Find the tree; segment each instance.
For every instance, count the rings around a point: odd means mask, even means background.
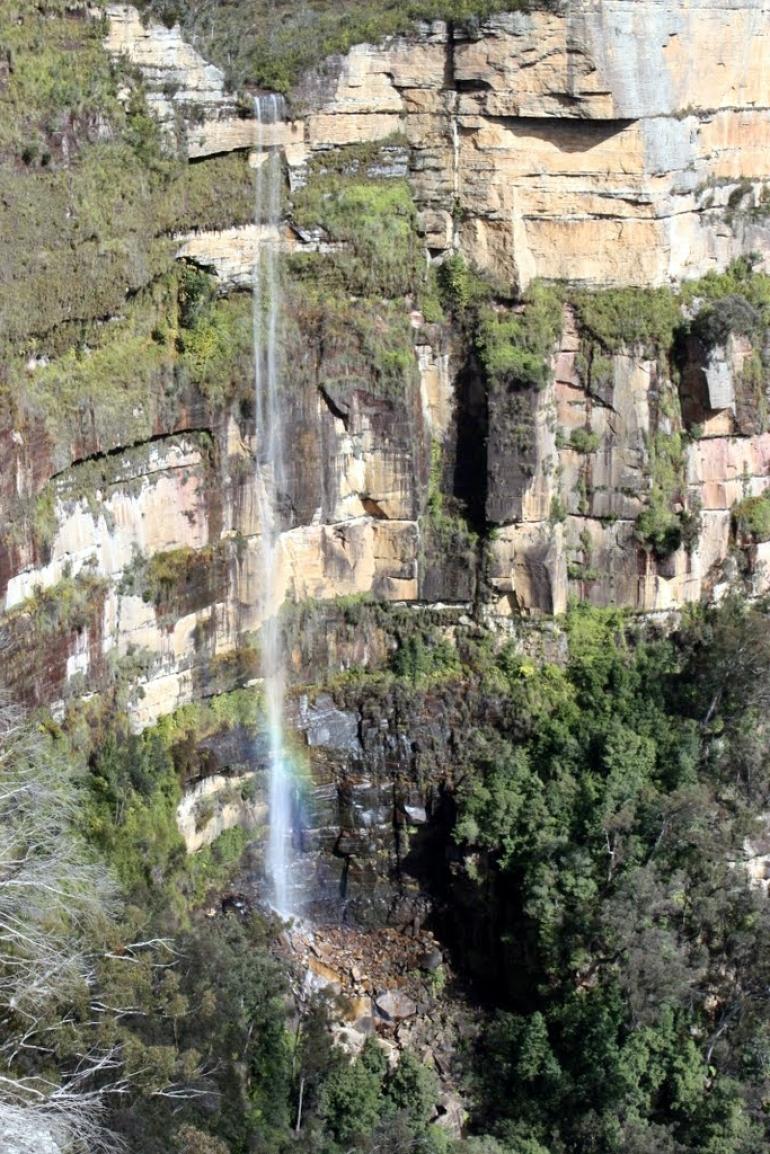
[[[424,1065],[409,1051],[403,1051],[396,1067],[387,1077],[385,1091],[387,1099],[394,1109],[405,1113],[415,1129],[421,1129],[425,1127],[434,1109],[438,1095],[438,1081],[434,1072]]]
[[[105,871],[90,855],[75,831],[77,798],[71,777],[57,757],[53,742],[26,721],[21,712],[6,701],[0,702],[0,1002],[5,1026],[0,1047],[4,1068],[0,1080],[0,1132],[9,1150],[32,1137],[41,1151],[77,1139],[91,1151],[113,1148],[99,1121],[102,1099],[98,1080],[117,1067],[115,1055],[95,1049],[80,1053],[57,1083],[37,1072],[34,1059],[52,1053],[58,1036],[70,1026],[66,1008],[74,1002],[86,1000],[94,981],[94,941],[99,937],[97,926],[114,907],[115,895]]]
[[[380,1065],[374,1059],[370,1049],[351,1063],[343,1063],[326,1080],[320,1094],[319,1113],[336,1139],[342,1143],[349,1143],[370,1135],[375,1129],[383,1109],[383,1072]]]

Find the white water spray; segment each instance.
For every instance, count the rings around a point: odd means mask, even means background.
[[[293,772],[285,749],[283,716],[284,712],[285,673],[278,617],[276,578],[280,524],[280,503],[285,490],[285,439],[281,407],[279,345],[280,287],[278,271],[278,236],[281,207],[282,166],[280,152],[265,130],[283,119],[283,100],[277,95],[256,98],[257,152],[255,214],[258,236],[253,276],[253,317],[256,418],[256,487],[261,533],[260,571],[262,591],[261,655],[267,726],[269,770],[269,836],[265,866],[272,889],[271,899],[276,911],[285,917],[297,912],[297,900],[290,885],[293,795]]]

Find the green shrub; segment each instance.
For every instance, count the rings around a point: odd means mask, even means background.
[[[732,294],[714,301],[699,311],[691,325],[691,331],[709,348],[725,344],[730,335],[735,334],[756,338],[762,332],[763,324],[761,313],[741,294]]]
[[[397,1065],[386,1079],[385,1092],[386,1097],[394,1109],[406,1113],[415,1129],[423,1129],[435,1108],[439,1090],[438,1079],[434,1072],[421,1063],[410,1051],[403,1051]]]
[[[107,586],[107,581],[86,570],[74,577],[68,574],[48,588],[36,587],[31,596],[13,608],[6,616],[6,622],[13,622],[21,618],[29,618],[39,645],[47,644],[42,639],[57,634],[79,631],[91,624],[95,612],[99,611]]]
[[[438,679],[455,676],[461,672],[462,667],[456,648],[447,640],[433,636],[426,632],[413,634],[403,639],[393,657],[391,664],[394,673],[415,685]]]
[[[0,14],[0,40],[6,57],[12,64],[0,90],[0,154],[12,153],[29,164],[48,153],[53,133],[64,133],[76,139],[72,142],[77,148],[77,134],[71,130],[74,124],[82,125],[82,134],[87,138],[97,136],[94,127],[99,121],[113,129],[123,121],[124,113],[118,101],[115,69],[102,47],[102,28],[99,21],[86,20],[74,12],[75,5],[30,4],[27,0],[4,0]]]
[[[647,546],[661,559],[675,552],[682,543],[682,527],[680,519],[671,509],[660,494],[653,493],[647,506],[637,517],[635,532],[640,541]]]
[[[222,833],[210,844],[188,858],[186,864],[186,873],[189,880],[189,900],[196,905],[202,903],[211,891],[221,891],[226,888],[241,865],[249,838],[245,830],[238,826]],[[196,828],[204,826],[213,814],[213,807],[208,819],[204,813],[196,816]]]
[[[492,287],[488,279],[471,265],[468,264],[460,253],[453,253],[440,264],[436,271],[437,286],[444,308],[461,319],[471,310],[489,302],[492,295]]]
[[[160,420],[167,423],[179,401],[180,391],[192,383],[215,403],[221,403],[252,378],[252,313],[250,296],[215,297],[211,276],[181,265],[162,277],[130,301],[119,320],[84,327],[88,337],[30,372],[19,357],[9,365],[9,387],[19,407],[43,420],[55,444],[76,442],[83,434],[86,418],[88,436],[95,436],[103,449],[151,438]]]
[[[197,230],[218,230],[251,223],[254,218],[254,175],[245,152],[235,152],[206,158],[193,163],[182,163],[157,192],[155,198],[158,231],[175,232],[191,232]]]
[[[54,355],[93,342],[95,322],[123,315],[129,300],[171,269],[176,247],[172,234],[192,228],[219,228],[253,219],[253,177],[244,154],[210,158],[193,166],[167,153],[157,119],[150,114],[138,76],[106,55],[102,42],[104,31],[101,21],[85,17],[82,6],[52,3],[33,5],[9,0],[0,15],[0,42],[13,65],[0,88],[0,240],[5,256],[0,271],[0,353],[5,361],[15,352]],[[119,89],[128,88],[128,101],[118,100]]]
[[[734,506],[732,512],[733,520],[739,534],[744,537],[750,537],[759,542],[770,541],[770,491],[760,495],[745,498]]]
[[[416,211],[409,184],[404,180],[373,180],[335,175],[313,177],[294,197],[293,215],[296,223],[303,228],[322,227],[333,241],[346,247],[343,251],[325,255],[326,276],[337,270],[343,287],[351,294],[391,296],[415,293],[425,279],[424,262],[416,237]]]
[[[589,455],[596,452],[601,442],[600,434],[584,428],[575,428],[570,435],[570,446],[577,452],[582,454]]]
[[[174,248],[169,240],[156,237],[152,192],[146,171],[125,143],[97,144],[86,150],[71,170],[23,172],[0,166],[0,240],[6,257],[0,269],[0,310],[3,316],[3,340],[9,345],[21,345],[32,337],[44,337],[58,326],[78,318],[106,317],[122,312],[128,295],[144,286],[169,264]]]
[[[175,809],[181,798],[181,792],[170,751],[157,732],[147,731],[140,736],[116,733],[109,736],[93,754],[87,783],[88,797],[83,816],[84,827],[89,838],[107,857],[127,891],[137,898],[164,900],[164,886],[185,862],[184,846],[176,824]]]
[[[124,572],[120,591],[142,597],[145,602],[152,604],[161,616],[174,618],[198,610],[209,604],[221,586],[226,559],[224,547],[209,546],[199,549],[184,547],[152,554],[149,558],[137,554]]]
[[[654,356],[666,356],[671,350],[676,332],[688,326],[682,309],[695,310],[695,316],[689,327],[709,345],[723,343],[730,331],[755,337],[770,321],[770,275],[754,272],[752,258],[744,257],[736,261],[723,273],[710,272],[703,278],[683,283],[677,292],[668,288],[631,288],[604,290],[573,290],[570,294],[584,338],[595,347],[583,352],[591,354],[585,368],[590,364],[591,383],[595,386],[609,380],[607,354],[637,347]]]
[[[765,1118],[755,1130],[748,1104],[763,1083],[764,1065],[752,1065],[742,1033],[730,1033],[720,1052],[731,1073],[727,1077],[713,1065],[712,1035],[695,1023],[712,1021],[699,993],[719,987],[728,999],[737,982],[743,987],[764,947],[756,938],[770,929],[767,907],[732,865],[760,797],[767,797],[765,713],[769,656],[767,608],[729,597],[720,608],[695,612],[674,638],[658,638],[615,612],[573,606],[566,620],[570,656],[565,665],[536,667],[508,649],[497,656],[506,680],[510,727],[488,726],[463,764],[454,836],[464,858],[465,918],[491,934],[501,955],[495,978],[488,977],[486,949],[476,971],[490,984],[505,984],[514,1012],[499,1010],[484,1028],[477,1067],[480,1096],[475,1125],[493,1130],[507,1148],[624,1151],[724,1150],[730,1154],[766,1146]],[[756,1003],[742,1021],[762,1053],[767,1026],[764,1008]],[[730,974],[719,969],[727,954],[735,959]],[[704,1145],[704,1121],[715,1140]]]
[[[680,322],[680,309],[674,293],[669,288],[624,288],[598,292],[580,291],[571,295],[581,328],[587,332],[609,352],[638,347],[651,352],[667,352],[671,346],[675,329]]]
[[[680,288],[681,300],[687,305],[692,305],[697,299],[712,303],[731,296],[742,296],[754,309],[764,310],[770,303],[770,275],[755,271],[756,256],[749,255],[738,258],[723,272],[710,271],[703,277],[693,281],[685,281]]]
[[[430,266],[425,283],[419,294],[419,307],[427,324],[441,324],[445,319],[445,314],[442,302],[442,296],[435,266]]]
[[[652,485],[646,508],[639,514],[636,524],[636,534],[639,540],[660,558],[665,558],[677,550],[683,542],[683,534],[687,528],[688,540],[692,541],[693,530],[697,528],[697,522],[688,520],[687,510],[675,511],[673,505],[684,501],[686,490],[684,474],[684,455],[680,434],[657,433],[650,447],[650,465],[652,477]]]
[[[552,524],[558,524],[566,521],[567,515],[567,510],[560,495],[556,494],[551,500],[549,518]]]
[[[535,284],[528,291],[522,307],[516,311],[499,312],[490,308],[483,309],[480,315],[477,339],[479,354],[487,374],[493,384],[525,388],[543,389],[550,377],[550,359],[561,331],[562,315],[562,298],[555,289]]]
[[[366,1055],[347,1065],[343,1065],[327,1079],[321,1090],[319,1112],[331,1132],[338,1141],[345,1144],[358,1143],[372,1133],[378,1122],[383,1108],[382,1091],[383,1072],[369,1068],[371,1064],[366,1062]]]
[[[213,299],[203,307],[191,327],[182,330],[179,335],[179,367],[213,404],[222,404],[250,381],[253,368],[253,324],[251,298],[244,294]]]

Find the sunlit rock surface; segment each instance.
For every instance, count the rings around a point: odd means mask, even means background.
[[[740,336],[709,352],[691,343],[675,382],[670,366],[633,347],[613,353],[600,389],[586,375],[576,318],[567,307],[545,390],[525,396],[527,444],[522,448],[521,417],[503,391],[490,390],[481,413],[466,352],[453,334],[413,313],[414,373],[401,395],[376,396],[365,379],[340,390],[337,356],[293,318],[287,424],[292,447],[284,530],[277,556],[276,602],[368,595],[387,601],[470,604],[503,631],[523,615],[559,613],[572,595],[652,613],[721,594],[733,578],[731,508],[744,497],[765,491],[769,466],[762,400],[745,387],[745,367],[758,352]],[[420,241],[435,260],[458,249],[509,288],[544,276],[596,287],[662,284],[720,269],[741,252],[768,253],[765,205],[770,96],[767,56],[770,16],[766,3],[574,2],[560,11],[504,14],[483,21],[473,34],[437,21],[378,46],[361,45],[304,78],[292,95],[292,119],[264,129],[263,145],[284,149],[292,188],[305,181],[311,161],[340,145],[385,141],[383,178],[407,172],[419,210]],[[0,480],[0,506],[16,529],[0,550],[0,595],[13,620],[15,678],[25,700],[62,702],[118,662],[139,664],[142,693],[129,704],[137,728],[202,694],[232,685],[233,673],[209,674],[214,661],[224,670],[259,626],[259,534],[253,478],[253,419],[247,409],[224,415],[187,388],[175,403],[136,408],[105,432],[83,415],[77,439],[53,438],[31,419],[0,431],[7,466]],[[223,77],[172,29],[142,22],[131,5],[109,5],[106,47],[142,69],[154,114],[192,160],[239,148],[261,163],[250,104],[225,92]],[[685,431],[682,499],[700,510],[695,539],[661,558],[640,542],[636,524],[652,492],[651,443],[681,430],[663,412],[659,398],[677,394]],[[216,273],[223,291],[248,288],[258,243],[279,243],[286,252],[324,251],[324,238],[284,226],[277,238],[249,225],[178,237],[177,256]],[[435,548],[426,519],[435,462],[433,444],[444,451],[444,486],[465,467],[464,486],[476,486],[476,527],[494,532],[482,551],[464,541]],[[43,669],[28,670],[21,658],[37,595],[82,575],[96,583],[86,612],[49,641]],[[182,594],[166,606],[131,582],[138,561],[183,551]],[[47,540],[32,532],[30,507],[42,498],[51,502]],[[749,558],[749,589],[765,588],[764,545]]]

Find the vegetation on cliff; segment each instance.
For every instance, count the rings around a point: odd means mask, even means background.
[[[356,295],[402,296],[415,291],[425,279],[425,262],[416,233],[416,209],[408,182],[401,178],[385,180],[363,178],[357,174],[335,174],[322,171],[293,196],[293,219],[299,227],[323,229],[331,242],[342,247],[323,262],[326,277],[331,278],[336,274],[338,289]]]
[[[292,200],[292,221],[299,230],[320,231],[325,251],[296,254],[288,260],[286,270],[288,332],[286,346],[301,350],[303,369],[338,413],[347,411],[352,390],[385,399],[395,407],[407,403],[417,376],[410,308],[428,287],[429,280],[416,233],[416,209],[409,184],[400,174],[378,179],[368,173],[382,164],[387,171],[390,154],[401,147],[396,141],[370,146],[329,152],[312,168],[306,186],[295,191]]]
[[[407,1054],[393,1069],[372,1039],[354,1064],[331,1044],[324,1001],[311,1002],[300,1020],[295,1016],[285,967],[273,955],[274,926],[257,914],[203,907],[225,888],[243,852],[244,838],[233,830],[194,858],[187,858],[175,819],[182,771],[195,772],[188,759],[206,735],[256,726],[252,691],[186,708],[141,735],[131,735],[113,698],[73,706],[63,726],[36,727],[5,709],[0,716],[0,777],[3,787],[0,817],[0,995],[5,1012],[0,1039],[7,1067],[0,1088],[0,1134],[14,1138],[17,1115],[30,1133],[55,1134],[64,1149],[114,1149],[115,1140],[104,1124],[141,1154],[188,1154],[288,1150],[300,1139],[328,1154],[387,1139],[391,1131],[425,1154],[442,1154],[445,1148],[430,1122],[437,1094],[436,1076]]]
[[[561,333],[562,321],[562,296],[554,289],[535,284],[527,294],[520,310],[502,314],[489,307],[480,313],[477,341],[481,360],[492,388],[512,387],[541,389],[549,382],[551,375],[550,361]]]
[[[670,638],[579,607],[542,630],[547,645],[567,633],[565,664],[536,663],[491,635],[463,607],[443,630],[418,611],[359,600],[298,607],[286,628],[329,653],[343,629],[361,638],[367,665],[333,677],[314,659],[311,676],[356,712],[366,703],[386,736],[388,789],[431,785],[437,798],[432,861],[411,857],[431,894],[486,1027],[465,1062],[472,1137],[454,1140],[436,1125],[437,1075],[407,1052],[392,1066],[372,1039],[354,1060],[332,1045],[323,999],[298,1006],[272,921],[227,899],[239,869],[260,872],[260,839],[234,829],[189,857],[175,820],[184,785],[215,769],[217,741],[245,747],[244,768],[259,774],[259,691],[215,694],[221,683],[246,685],[256,672],[252,648],[205,667],[206,697],[136,734],[126,712],[157,656],[135,648],[118,658],[102,649],[105,582],[86,569],[34,594],[3,619],[3,658],[23,689],[56,664],[66,701],[25,721],[0,708],[0,1123],[46,1111],[55,1133],[98,1149],[94,1105],[136,1154],[349,1154],[751,1154],[767,1146],[770,1100],[769,921],[764,886],[747,884],[747,861],[762,883],[770,790],[766,723],[770,669],[766,607],[729,599],[718,609],[692,612]],[[8,0],[0,17],[0,234],[1,394],[9,429],[39,428],[55,462],[47,487],[13,488],[6,542],[13,548],[28,530],[35,560],[51,545],[57,497],[104,509],[101,494],[116,483],[129,491],[133,465],[168,427],[214,428],[226,409],[247,437],[252,426],[252,303],[246,293],[223,296],[209,272],[173,261],[172,233],[250,221],[253,177],[242,155],[187,165],[168,154],[133,73],[107,60],[81,4]],[[481,396],[478,416],[456,454],[476,467],[495,419],[526,476],[533,445],[532,398],[548,384],[566,303],[573,307],[592,388],[607,385],[611,356],[633,349],[661,367],[660,424],[647,446],[646,507],[636,521],[636,539],[660,560],[697,538],[696,512],[687,505],[684,431],[672,384],[680,343],[692,337],[710,351],[736,336],[749,340],[760,393],[770,309],[770,280],[745,261],[684,288],[589,293],[535,283],[520,302],[453,255],[436,273],[425,267],[415,206],[395,141],[323,156],[293,199],[293,224],[320,234],[330,251],[298,256],[284,263],[293,404],[302,382],[345,424],[356,391],[372,402],[397,456],[403,429],[416,439],[414,312],[451,333]],[[231,80],[289,89],[301,68],[355,41],[407,29],[415,17],[471,18],[511,4],[469,0],[357,0],[349,5],[150,0],[145,9],[184,24],[228,66]],[[479,471],[473,533],[452,447],[434,443],[428,461],[419,536],[424,568],[473,570],[463,589],[473,603],[480,541],[491,534]],[[153,606],[162,628],[216,602],[238,542],[138,556],[122,574],[121,589]],[[768,497],[748,496],[732,510],[739,541],[751,545],[770,538]],[[66,640],[77,633],[92,649],[87,696],[81,673],[68,678]],[[566,445],[587,459],[600,447],[589,427],[573,430]],[[586,532],[582,563],[570,572],[585,581],[595,574]],[[198,431],[194,441],[213,462],[212,435]],[[555,497],[552,521],[567,516]],[[252,785],[231,787],[245,801]]]
[[[167,153],[158,125],[148,112],[140,81],[125,67],[111,62],[101,46],[102,26],[68,6],[38,5],[35,10],[11,2],[0,15],[0,43],[6,46],[8,74],[0,89],[0,239],[5,257],[0,274],[1,349],[6,362],[12,352],[47,354],[90,343],[94,323],[122,313],[128,296],[146,287],[172,265],[174,250],[171,233],[190,227],[220,227],[252,219],[253,179],[244,156],[220,158],[194,167]]]
[[[102,872],[106,861],[121,902],[79,929],[92,970],[85,984],[60,989],[35,1028],[41,1047],[10,1060],[15,1077],[63,1079],[75,1052],[110,1053],[110,1065],[83,1080],[108,1106],[110,1123],[142,1154],[169,1150],[275,1154],[291,1147],[302,1081],[301,1141],[325,1154],[346,1150],[470,1154],[660,1151],[747,1154],[766,1142],[767,1043],[766,958],[770,922],[763,890],[746,884],[747,845],[762,838],[768,798],[765,717],[770,668],[765,608],[730,600],[718,610],[698,611],[673,638],[636,635],[621,614],[575,608],[568,616],[569,664],[537,666],[514,651],[435,639],[426,626],[404,632],[392,662],[395,680],[377,692],[464,695],[483,689],[489,715],[456,749],[456,810],[442,902],[452,910],[455,965],[483,986],[487,1027],[466,1065],[476,1138],[454,1143],[431,1123],[437,1091],[433,1075],[407,1054],[393,1071],[372,1042],[353,1064],[330,1045],[322,1004],[312,1007],[296,1027],[282,967],[271,954],[271,928],[256,914],[203,914],[233,873],[244,847],[242,836],[229,835],[201,854],[187,858],[174,819],[182,775],[196,775],[207,736],[256,726],[253,695],[247,691],[183,710],[141,735],[131,735],[106,700],[72,705],[66,723],[33,736],[45,764],[75,768],[62,838]],[[355,629],[373,613],[387,627],[389,610],[350,604]],[[6,746],[6,777],[29,747],[15,740]],[[365,673],[344,692],[360,697],[368,691]],[[94,1013],[94,1005],[126,1007],[118,1014]]]
[[[755,542],[764,542],[770,540],[770,496],[763,494],[757,496],[747,497],[736,504],[733,509],[733,516],[737,531],[740,536]]]
[[[407,33],[414,28],[415,20],[474,21],[496,11],[545,7],[553,0],[347,0],[342,4],[324,0],[307,0],[299,5],[292,0],[236,0],[225,5],[213,0],[139,0],[140,8],[170,26],[179,22],[188,37],[201,46],[205,54],[224,69],[229,82],[234,88],[255,85],[287,93],[306,70],[319,64],[330,54],[343,54],[357,43],[376,43],[388,35]],[[254,28],[260,28],[261,36],[255,37]]]

